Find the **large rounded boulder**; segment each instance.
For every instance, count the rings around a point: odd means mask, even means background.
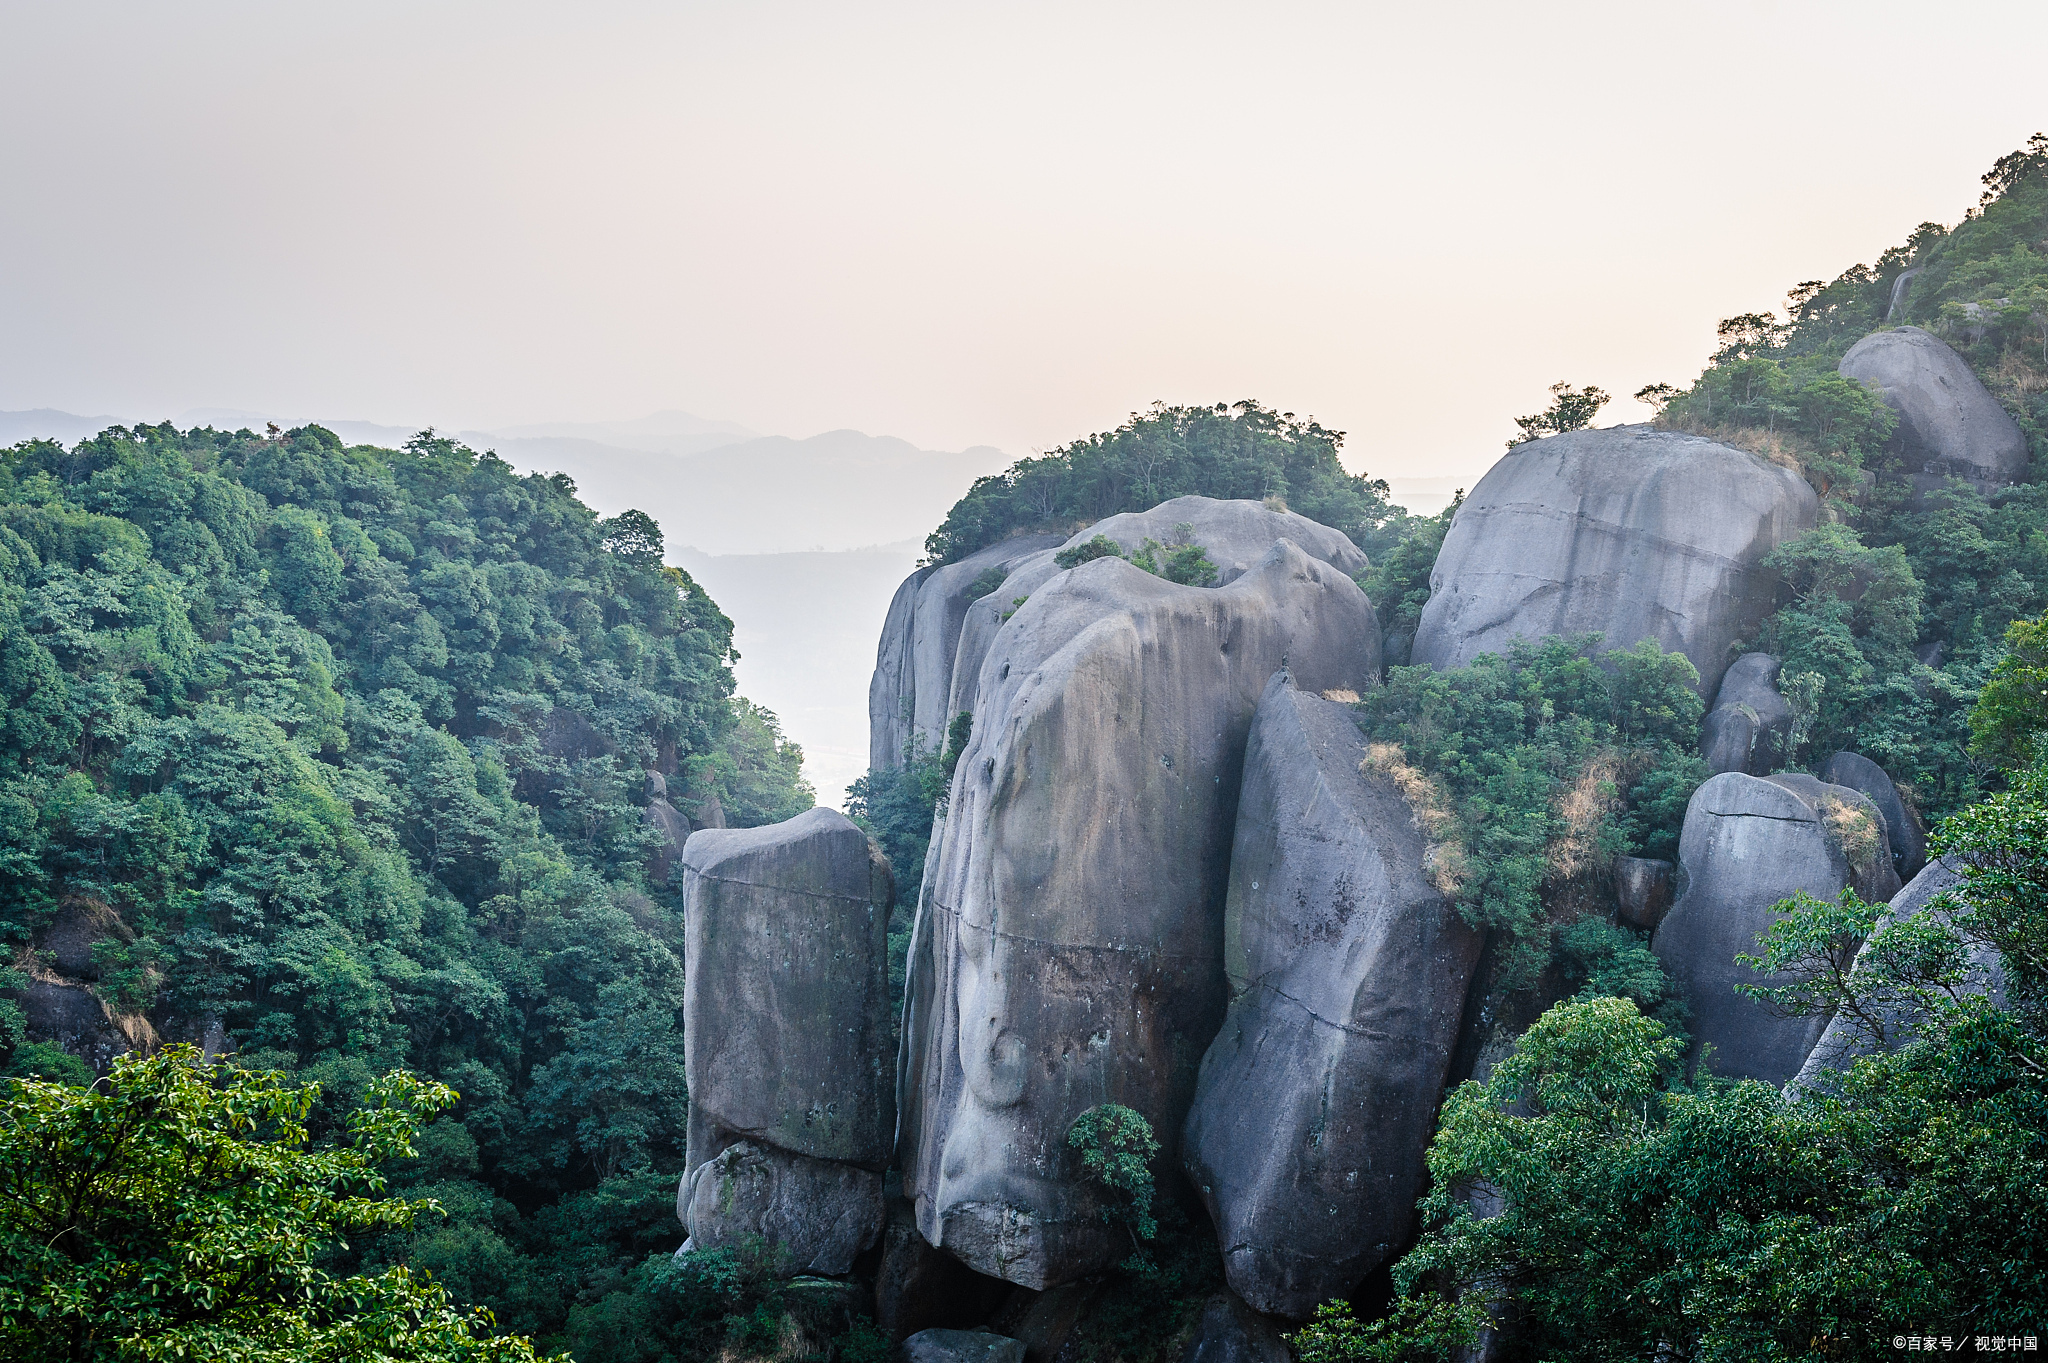
[[[1275,676],[1260,702],[1248,743],[1233,844],[1224,926],[1224,958],[1232,999],[1224,1026],[1205,1056],[1183,1137],[1183,1163],[1216,1225],[1230,1287],[1259,1311],[1303,1320],[1319,1302],[1351,1295],[1405,1240],[1424,1179],[1424,1157],[1482,941],[1430,880],[1435,848],[1395,780],[1374,763],[1348,708],[1296,689],[1284,672]]]
[[[690,835],[681,856],[685,910],[685,1073],[690,1099],[686,1168],[677,1206],[697,1243],[708,1248],[758,1235],[790,1252],[798,1267],[833,1273],[848,1242],[856,1253],[881,1233],[882,1175],[894,1143],[894,1073],[890,1041],[886,925],[893,903],[892,873],[877,847],[843,813],[816,808],[780,824],[750,829],[704,829]]]
[[[1100,1270],[1128,1252],[1128,1238],[1109,1223],[1067,1135],[1082,1112],[1109,1102],[1132,1108],[1148,1120],[1172,1160],[1201,1059],[1225,1012],[1222,936],[1226,877],[1247,733],[1266,682],[1284,662],[1304,688],[1358,690],[1378,674],[1378,627],[1371,607],[1350,577],[1283,540],[1234,582],[1215,590],[1173,584],[1112,557],[1086,563],[1039,589],[1004,628],[982,665],[975,726],[957,768],[912,939],[904,1022],[900,1157],[922,1235],[980,1272],[1039,1290]]]
[[[1302,516],[1250,499],[1220,499],[1191,495],[1171,499],[1143,512],[1117,514],[1087,527],[1063,543],[1015,562],[1002,585],[971,604],[959,639],[948,712],[974,711],[980,665],[1002,624],[1017,610],[1019,603],[1060,573],[1056,555],[1101,535],[1115,542],[1126,556],[1139,552],[1147,539],[1167,547],[1187,542],[1201,546],[1216,569],[1215,586],[1227,585],[1255,565],[1274,543],[1284,538],[1308,555],[1354,577],[1370,566],[1365,554],[1343,533]]]
[[[1761,779],[1728,771],[1701,784],[1689,802],[1679,841],[1683,891],[1652,938],[1652,948],[1691,1009],[1695,1061],[1710,1046],[1712,1070],[1727,1077],[1760,1079],[1781,1087],[1797,1072],[1827,1024],[1827,1017],[1784,1017],[1735,989],[1738,984],[1777,986],[1790,981],[1738,963],[1737,955],[1760,955],[1759,938],[1779,917],[1775,905],[1799,893],[1829,901],[1851,887],[1868,902],[1886,902],[1899,888],[1882,817],[1863,793],[1793,773]]]
[[[884,622],[870,688],[870,768],[892,769],[901,764],[915,735],[929,752],[940,750],[952,713],[948,707],[956,651],[970,604],[988,593],[988,582],[1007,573],[1015,565],[1061,543],[1056,535],[1015,536],[983,548],[952,564],[916,570],[899,586]]]
[[[1761,562],[1777,545],[1815,525],[1818,497],[1796,472],[1702,437],[1638,425],[1568,433],[1515,446],[1478,482],[1459,510],[1433,566],[1431,589],[1411,650],[1411,661],[1441,670],[1466,665],[1482,653],[1502,653],[1517,637],[1533,642],[1552,635],[1600,633],[1609,648],[1628,648],[1646,638],[1687,655],[1701,674],[1702,695],[1713,695],[1737,645],[1774,607],[1778,580]]]
[[[1733,771],[1762,777],[1777,769],[1789,757],[1795,712],[1776,687],[1782,663],[1770,654],[1754,652],[1741,655],[1729,666],[1720,683],[1713,705],[1702,721],[1700,753],[1712,774]]]
[[[1850,752],[1836,752],[1823,764],[1818,774],[1822,781],[1859,790],[1869,797],[1884,820],[1895,867],[1902,881],[1911,882],[1926,864],[1926,832],[1916,812],[1906,803],[1896,784],[1878,764],[1863,755]]]
[[[1960,355],[1934,335],[1918,327],[1902,327],[1868,335],[1851,347],[1838,364],[1839,373],[1874,388],[1899,417],[1891,445],[1917,483],[1953,475],[1963,477],[1987,489],[2016,482],[2028,464],[2027,440],[2015,421],[1981,383]]]

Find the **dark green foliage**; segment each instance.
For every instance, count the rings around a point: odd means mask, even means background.
[[[1520,434],[1506,442],[1510,448],[1522,443],[1547,436],[1586,429],[1611,396],[1591,384],[1582,389],[1575,389],[1561,380],[1549,388],[1554,400],[1542,413],[1515,418]]]
[[[1412,638],[1429,595],[1434,562],[1453,519],[1463,501],[1464,491],[1460,488],[1449,507],[1429,517],[1401,516],[1388,523],[1383,538],[1391,544],[1360,577],[1359,584],[1373,605],[1383,632],[1402,634]]]
[[[1061,569],[1070,569],[1102,557],[1123,557],[1122,546],[1105,534],[1097,533],[1085,542],[1060,550],[1054,557],[1055,565]]]
[[[1525,987],[1548,959],[1552,947],[1544,897],[1546,887],[1595,873],[1619,854],[1669,856],[1689,793],[1706,775],[1694,751],[1701,710],[1697,672],[1682,654],[1664,654],[1652,640],[1591,659],[1597,636],[1516,645],[1504,656],[1484,655],[1468,667],[1438,674],[1427,668],[1392,668],[1385,686],[1367,694],[1358,711],[1368,737],[1400,748],[1408,762],[1441,785],[1451,819],[1439,836],[1454,847],[1445,880],[1467,922],[1507,934],[1510,987]]]
[[[2006,630],[2006,651],[1983,686],[1970,717],[1973,755],[2007,766],[2024,764],[2036,760],[2039,734],[2048,728],[2048,617],[2033,621],[2016,621]]]
[[[1398,1298],[1384,1317],[1369,1323],[1358,1320],[1347,1303],[1329,1301],[1319,1306],[1309,1322],[1288,1338],[1300,1363],[1448,1363],[1466,1356],[1464,1351],[1476,1344],[1485,1318],[1475,1305],[1455,1303],[1436,1295]]]
[[[996,590],[1007,578],[1009,570],[1000,565],[991,565],[978,574],[967,590],[967,599],[971,601],[978,600]],[[1063,567],[1072,565],[1061,563]]]
[[[979,479],[926,542],[931,562],[950,562],[1023,528],[1083,525],[1120,512],[1145,510],[1177,496],[1197,494],[1220,498],[1279,498],[1303,515],[1345,532],[1371,555],[1378,547],[1376,534],[1391,514],[1385,483],[1347,474],[1337,459],[1343,433],[1246,401],[1209,407],[1154,407],[1111,432],[1089,436],[1049,453],[1019,461],[1003,474]]]
[[[1130,559],[1133,564],[1147,572],[1178,584],[1205,587],[1213,585],[1218,571],[1201,546],[1189,543],[1166,547],[1147,537]]]
[[[1151,1165],[1160,1148],[1147,1120],[1135,1110],[1116,1104],[1102,1104],[1083,1111],[1070,1128],[1066,1144],[1080,1152],[1083,1174],[1101,1189],[1105,1199],[1104,1218],[1126,1225],[1135,1243],[1152,1239],[1158,1231],[1152,1212],[1154,1181]]]
[[[780,820],[812,803],[773,715],[733,697],[730,624],[686,573],[662,566],[660,528],[639,512],[599,521],[564,477],[517,476],[504,462],[426,433],[398,451],[347,447],[317,426],[271,436],[161,427],[110,430],[71,449],[33,441],[0,454],[0,936],[18,952],[62,914],[112,912],[93,954],[95,991],[116,1010],[145,1013],[169,1037],[196,1037],[216,1018],[245,1058],[324,1084],[314,1131],[334,1131],[380,1070],[403,1065],[447,1083],[462,1099],[435,1139],[463,1156],[434,1176],[504,1225],[533,1227],[607,1189],[672,1186],[684,1129],[679,906],[674,889],[647,880],[646,770],[665,771],[685,812],[714,792],[735,824]],[[520,1230],[516,1273],[495,1249],[467,1268],[474,1294],[528,1331],[552,1333],[599,1267],[674,1242],[673,1207],[638,1230],[600,1220],[583,1250]],[[43,1042],[0,1030],[15,1074],[61,1069]]]

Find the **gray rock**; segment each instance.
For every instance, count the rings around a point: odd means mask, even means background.
[[[1695,792],[1688,806],[1679,844],[1684,890],[1652,939],[1652,948],[1691,1008],[1695,1063],[1703,1046],[1712,1046],[1712,1069],[1725,1076],[1760,1079],[1780,1087],[1796,1073],[1826,1025],[1827,1019],[1774,1017],[1760,1001],[1735,993],[1737,983],[1772,985],[1788,982],[1737,963],[1737,954],[1758,954],[1758,937],[1777,919],[1775,904],[1800,892],[1829,901],[1851,885],[1868,901],[1887,900],[1899,888],[1879,814],[1862,793],[1796,774],[1759,779],[1733,771],[1712,777]]]
[[[1926,864],[1926,833],[1916,814],[1906,806],[1896,785],[1882,768],[1866,757],[1852,752],[1836,752],[1822,766],[1818,775],[1822,781],[1859,790],[1870,798],[1884,820],[1895,867],[1902,881],[1911,881]]]
[[[1796,473],[1704,438],[1640,425],[1574,432],[1517,445],[1480,480],[1457,513],[1432,571],[1431,591],[1412,646],[1412,661],[1441,670],[1465,665],[1482,653],[1502,653],[1512,640],[1598,631],[1609,648],[1628,648],[1646,638],[1687,655],[1701,673],[1701,694],[1713,695],[1735,647],[1774,607],[1777,579],[1761,561],[1779,543],[1814,526],[1818,505],[1815,493]]]
[[[903,1363],[1025,1363],[1025,1347],[1022,1341],[986,1332],[944,1329],[929,1329],[911,1336],[903,1342]]]
[[[692,831],[688,820],[666,800],[665,794],[653,797],[643,811],[643,824],[662,838],[662,843],[648,857],[648,875],[655,884],[666,883],[673,868],[680,859],[683,847]]]
[[[1881,1047],[1895,1049],[1909,1043],[1925,1020],[1917,1009],[1907,1004],[1875,1000],[1871,1009],[1884,1033],[1881,1038],[1859,1020],[1843,1015],[1832,1017],[1799,1071],[1787,1086],[1787,1091],[1829,1088],[1837,1074],[1848,1069],[1855,1059],[1875,1052]],[[1927,865],[1892,898],[1878,929],[1920,916],[1936,898],[1962,884],[1963,876],[1940,861]],[[1984,995],[2001,1007],[2004,1000],[2004,966],[1996,950],[1981,944],[1972,944],[1963,992]],[[1851,972],[1864,969],[1868,943],[1859,950]]]
[[[1621,922],[1642,929],[1655,929],[1671,909],[1675,888],[1675,868],[1670,861],[1623,856],[1615,858],[1614,881],[1618,917]]]
[[[1713,774],[1729,771],[1764,777],[1787,760],[1795,714],[1775,685],[1781,671],[1780,660],[1766,653],[1747,653],[1735,659],[1722,679],[1712,707],[1702,723],[1701,756]]]
[[[886,924],[894,898],[889,867],[864,833],[842,814],[821,807],[766,828],[698,830],[684,846],[686,1075],[691,1099],[690,1165],[693,1169],[739,1138],[818,1158],[842,1160],[879,1170],[890,1161],[893,1142],[893,1072],[888,1011]]]
[[[1842,357],[1838,372],[1875,388],[1900,418],[1891,445],[1912,475],[1961,476],[1986,490],[2015,482],[2025,471],[2028,461],[2026,439],[2014,420],[1980,382],[1961,356],[1932,334],[1918,327],[1902,327],[1865,336]]]
[[[954,1258],[930,1246],[916,1229],[913,1208],[899,1197],[889,1203],[880,1256],[874,1274],[874,1316],[877,1327],[893,1342],[927,1329],[962,1328],[985,1320],[1000,1305],[1002,1295],[1014,1289],[1008,1284],[978,1275]]]
[[[953,564],[917,570],[900,586],[885,620],[870,690],[870,768],[892,768],[901,764],[912,734],[921,734],[929,751],[940,748],[952,713],[947,707],[952,688],[953,661],[971,599],[970,589],[987,569],[1007,567],[1061,542],[1055,535],[1018,536],[984,548]]]
[[[695,1249],[736,1248],[752,1236],[762,1237],[772,1249],[778,1274],[814,1273],[836,1275],[849,1273],[855,1258],[879,1237],[884,1219],[881,1174],[845,1163],[793,1155],[748,1141],[730,1146],[686,1175],[678,1191],[678,1211]]]
[[[1370,566],[1366,557],[1345,534],[1292,512],[1273,510],[1260,501],[1186,496],[1165,501],[1147,512],[1114,515],[1081,530],[1060,545],[1018,561],[1001,587],[971,605],[960,636],[947,715],[974,711],[980,666],[1005,616],[1016,609],[1017,604],[1060,573],[1054,555],[1102,534],[1117,542],[1127,554],[1138,551],[1147,537],[1163,545],[1171,544],[1185,525],[1189,542],[1201,545],[1218,570],[1215,586],[1227,585],[1256,564],[1276,540],[1287,539],[1310,557],[1324,561],[1350,577]]]
[[[1227,1292],[1211,1298],[1206,1304],[1192,1340],[1181,1357],[1181,1363],[1293,1363],[1294,1356],[1283,1335],[1281,1327]]]
[[[1230,865],[1223,947],[1232,999],[1226,1021],[1204,1058],[1183,1134],[1184,1165],[1216,1225],[1229,1286],[1260,1311],[1303,1320],[1324,1300],[1351,1295],[1406,1239],[1424,1180],[1423,1162],[1481,941],[1429,878],[1435,848],[1392,777],[1368,764],[1368,748],[1347,708],[1297,691],[1284,671],[1275,675],[1261,699],[1248,742]]]
[[[945,829],[915,927],[905,1008],[905,1100],[899,1152],[922,1234],[980,1272],[1039,1289],[1096,1271],[1128,1252],[1128,1240],[1104,1222],[1065,1137],[1082,1111],[1108,1101],[1145,1115],[1172,1160],[1201,1057],[1225,1010],[1220,939],[1228,853],[1246,734],[1265,682],[1285,659],[1304,689],[1365,688],[1378,673],[1379,631],[1370,606],[1350,578],[1282,541],[1251,571],[1219,590],[1174,585],[1113,558],[1087,563],[1040,589],[1003,630],[982,666],[975,732],[956,769]]]

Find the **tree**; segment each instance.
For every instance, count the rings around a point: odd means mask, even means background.
[[[1552,434],[1559,434],[1583,429],[1589,426],[1600,408],[1611,399],[1605,391],[1590,385],[1582,389],[1575,389],[1561,380],[1549,388],[1554,397],[1551,406],[1541,413],[1515,419],[1522,435],[1507,442],[1509,447]]]
[[[329,1258],[352,1235],[407,1227],[434,1203],[383,1197],[382,1162],[411,1155],[420,1118],[455,1101],[452,1090],[397,1072],[376,1081],[348,1122],[345,1143],[309,1149],[306,1120],[321,1092],[318,1085],[287,1086],[280,1076],[207,1063],[192,1046],[173,1046],[147,1058],[119,1057],[103,1089],[14,1080],[0,1106],[0,1351],[11,1357],[297,1363],[303,1360],[533,1360],[528,1340],[493,1337],[489,1313],[458,1308],[432,1279],[397,1265],[374,1275],[340,1276]]]

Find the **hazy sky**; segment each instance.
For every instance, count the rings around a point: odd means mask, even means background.
[[[1558,378],[1622,391],[1695,372],[1720,315],[1779,304],[1785,286],[1871,258],[1923,220],[1959,218],[1990,161],[2048,123],[2048,4],[1229,4],[396,4],[0,3],[0,407],[166,415],[204,405],[459,427],[627,417],[670,406],[794,436],[848,426],[940,447],[1047,448],[1150,402],[1259,398],[1349,431],[1352,464],[1407,477],[1476,472]]]

